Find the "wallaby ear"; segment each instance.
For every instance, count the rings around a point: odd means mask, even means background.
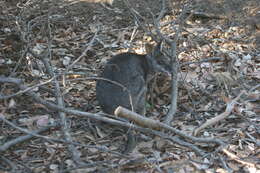
[[[145,45],[145,49],[147,54],[156,54],[160,52],[161,44],[161,42],[159,43],[155,46],[151,45],[153,44],[146,43]]]

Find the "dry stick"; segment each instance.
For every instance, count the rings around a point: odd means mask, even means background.
[[[250,167],[256,167],[256,165],[252,163],[247,162],[242,160],[237,156],[234,154],[230,152],[226,149],[222,149],[223,154],[224,153],[231,158],[231,159],[236,161],[237,162]]]
[[[170,45],[171,47],[171,53],[172,59],[171,57],[172,63],[172,79],[171,86],[172,84],[171,95],[171,102],[170,109],[166,116],[165,123],[169,125],[173,119],[173,118],[177,111],[177,106],[178,90],[179,74],[178,76],[179,68],[179,61],[177,57],[177,43],[179,39],[180,32],[182,31],[184,23],[189,18],[183,19],[183,18],[186,12],[188,7],[187,8],[188,4],[183,10],[178,19],[179,26],[175,34],[174,39],[171,43]]]
[[[260,84],[255,85],[257,86],[252,87],[249,91],[249,93],[253,92],[255,90],[260,87]]]
[[[18,68],[21,64],[22,60],[26,59],[25,58],[25,54],[26,56],[27,51],[23,51],[22,54],[19,59],[18,62],[15,63],[15,66],[12,70],[11,74],[8,76],[11,77],[15,76],[16,72]],[[22,36],[22,37],[20,37],[24,43],[23,37],[24,38],[24,32],[22,32],[21,27],[22,26],[20,26],[18,21],[16,21],[16,23],[17,27],[20,32]],[[10,97],[6,96],[7,97],[2,99],[7,99],[13,97],[11,94]],[[2,87],[1,91],[0,92],[1,92],[7,87],[3,86],[5,87]],[[26,50],[28,49],[27,47]]]
[[[10,167],[10,169],[6,168],[2,166],[1,167],[2,164],[0,166],[1,173],[2,173],[2,171],[17,172],[16,169],[17,171],[17,164],[14,163],[5,157],[4,156],[0,156],[0,163],[1,161],[3,162],[1,163],[6,162],[4,163]]]
[[[202,151],[200,150],[195,146],[190,147],[191,144],[180,143],[178,140],[173,139],[167,135],[161,132],[155,131],[150,129],[142,128],[133,124],[116,120],[112,119],[96,114],[89,113],[71,109],[64,108],[40,98],[37,94],[32,91],[28,91],[26,94],[31,97],[37,102],[43,105],[52,110],[66,112],[64,113],[90,118],[98,121],[102,121],[107,123],[124,127],[129,128],[146,133],[162,137],[163,138],[169,139],[179,144],[184,146],[189,147],[197,153],[202,153]],[[187,138],[196,142],[207,143],[216,143],[223,146],[223,142],[219,140],[209,139],[198,138],[187,135],[176,129],[169,129],[178,135]],[[26,86],[21,83],[21,80],[13,78],[6,78],[2,77],[1,79],[0,77],[0,83],[7,82],[5,81],[11,82],[15,84],[21,89],[26,89]],[[69,142],[63,140],[57,139],[52,139],[48,137],[43,137],[44,139],[49,140],[60,142],[68,143]],[[41,137],[43,136],[37,135],[34,136]],[[112,152],[110,151],[105,151],[108,152]],[[99,149],[98,146],[97,149]]]
[[[165,0],[163,0],[162,3],[162,9],[157,19],[154,19],[154,15],[151,13],[153,17],[157,35],[160,37],[160,40],[164,40],[169,44],[171,45],[172,49],[171,57],[173,57],[172,60],[173,73],[172,76],[172,90],[171,97],[172,95],[170,111],[168,113],[165,120],[165,123],[170,124],[173,118],[173,115],[176,113],[177,107],[178,85],[178,69],[176,54],[176,43],[178,39],[178,34],[177,34],[180,30],[181,27],[179,27],[179,29],[177,33],[176,32],[175,40],[173,41],[165,36],[160,32],[160,26],[159,24],[160,20],[164,15],[166,10],[165,9]],[[155,40],[158,40],[156,36],[142,24],[138,18],[139,17],[140,17],[136,11],[131,7],[129,2],[126,0],[124,1],[127,6],[128,6],[131,13],[133,15],[137,22],[140,27],[149,35]]]
[[[168,112],[164,121],[166,124],[170,125],[173,118],[177,111],[177,107],[178,89],[178,62],[176,52],[176,42],[173,42],[171,45],[171,54],[172,58],[171,59],[172,63],[172,67],[171,86],[171,103],[170,108]]]
[[[42,82],[40,83],[27,88],[25,90],[21,90],[13,94],[8,95],[4,96],[0,95],[0,100],[3,99],[8,99],[12,97],[18,96],[27,92],[36,88],[44,85],[51,82],[54,78],[52,78],[44,82]]]
[[[215,143],[219,145],[224,145],[224,144],[221,140],[210,138],[199,138],[192,136],[189,135],[185,133],[166,124],[161,122],[144,117],[138,114],[120,106],[115,110],[115,115],[122,117],[134,122],[139,125],[146,128],[158,130],[164,130],[162,129],[168,130],[182,137],[186,138],[195,142],[199,142],[206,143],[210,142],[211,143]]]
[[[66,140],[59,139],[46,136],[40,135],[36,133],[30,131],[30,130],[23,128],[20,127],[7,120],[6,120],[4,116],[0,114],[0,120],[1,120],[7,124],[18,130],[22,132],[33,136],[34,137],[42,138],[43,139],[51,143],[55,142],[67,144],[76,145],[89,148],[94,148],[101,151],[110,153],[120,156],[118,157],[123,157],[128,158],[128,157],[120,153],[108,150],[106,147],[99,147],[95,145],[86,145],[79,143],[75,142],[71,142]],[[3,152],[7,151],[5,150],[0,150],[0,153]],[[44,102],[43,98],[42,101]]]
[[[215,124],[220,121],[226,118],[232,111],[234,107],[237,103],[237,102],[240,98],[245,92],[246,91],[242,91],[236,98],[227,103],[226,109],[225,112],[224,112],[217,116],[213,118],[208,120],[203,124],[201,126],[194,130],[193,134],[195,135],[193,136],[197,136],[200,131],[211,125]]]
[[[104,122],[105,122],[130,128],[144,132],[149,134],[156,135],[161,137],[172,141],[173,142],[185,147],[190,148],[198,154],[198,155],[203,156],[205,155],[205,153],[193,144],[183,141],[180,139],[176,137],[172,137],[168,135],[161,132],[153,131],[154,130],[140,128],[129,123],[122,122],[107,118],[100,119],[102,120],[100,121],[105,120]],[[28,134],[33,137],[37,137],[42,138],[50,142],[54,141],[55,142],[61,142],[69,144],[72,144],[67,141],[62,140],[54,138],[44,136],[40,135],[37,133],[26,130],[28,129],[21,128],[15,125],[9,121],[4,118],[4,116],[0,116],[0,120],[1,120],[15,128],[23,132]],[[99,147],[95,147],[94,148],[107,152],[111,152],[112,154],[121,155],[121,154],[114,152],[108,151]],[[0,152],[3,152],[7,150],[8,148],[6,147],[10,145],[8,144],[2,146],[7,146],[3,148],[0,147]],[[20,141],[14,142],[13,143],[17,144],[23,142],[23,138],[22,136]],[[81,144],[76,143],[72,143],[75,145],[86,146]],[[88,146],[85,147],[94,147],[88,145]]]
[[[80,78],[70,79],[70,81],[85,80],[103,80],[111,83],[120,87],[124,90],[128,92],[129,99],[131,104],[131,108],[132,106],[133,108],[131,99],[132,100],[130,92],[125,86],[115,81],[110,80],[105,78],[97,77],[93,76],[93,77]],[[212,61],[219,60],[223,60],[226,58],[218,57],[211,57],[209,58],[205,58],[201,60],[197,61],[193,61],[180,63],[180,67],[186,66],[192,64],[207,62]],[[43,90],[52,94],[55,95],[55,91],[51,89],[47,88],[41,85],[44,85],[52,81],[50,80],[47,81],[28,88],[28,90],[34,89],[34,88],[38,87]],[[85,75],[85,73],[60,73],[59,76],[75,74],[80,75]],[[16,94],[21,94],[26,92],[27,90],[23,91],[20,91]],[[2,96],[5,97],[12,97],[17,95],[15,94],[13,94],[9,96]],[[6,99],[1,97],[0,97],[0,99]],[[38,56],[34,54],[33,54],[33,56]],[[259,87],[258,85],[257,87]]]
[[[50,20],[49,13],[48,14],[48,20],[47,18],[48,24],[48,51],[49,57],[45,56],[42,60],[46,66],[45,67],[49,73],[52,77],[55,77],[55,73],[54,73],[52,65],[50,61],[51,57],[52,57],[51,50],[51,39],[52,35],[51,30],[49,18]],[[69,127],[68,121],[64,112],[59,111],[59,115],[61,120],[61,127],[65,140],[71,143],[73,142],[73,140],[70,133],[70,125]],[[56,96],[57,104],[62,107],[65,107],[63,98],[61,92],[59,82],[56,77],[54,80],[54,87],[56,92]],[[69,144],[68,147],[68,149],[71,153],[74,162],[79,164],[81,163],[80,158],[80,153],[77,149],[73,144]]]
[[[192,64],[199,64],[204,62],[215,61],[220,61],[225,60],[225,58],[219,57],[210,57],[208,58],[204,58],[200,60],[196,61],[194,61],[184,62],[180,64],[180,67],[186,66]]]
[[[171,121],[172,121],[173,117],[177,111],[177,106],[178,88],[178,65],[176,51],[176,43],[178,40],[181,27],[180,26],[177,32],[176,31],[175,37],[173,41],[167,37],[162,34],[160,30],[160,21],[161,19],[164,15],[166,11],[165,8],[165,0],[162,0],[162,8],[160,13],[157,19],[155,19],[153,14],[152,14],[154,22],[155,28],[156,28],[156,32],[160,37],[162,39],[166,40],[166,44],[170,44],[171,50],[170,57],[171,55],[172,74],[171,78],[172,82],[171,83],[172,87],[171,94],[171,103],[169,112],[168,112],[164,121],[166,124],[170,125]]]
[[[170,137],[170,136],[167,138],[165,138],[170,140],[174,143],[176,143],[183,147],[186,147],[191,149],[200,156],[206,156],[206,153],[193,144],[182,140],[178,137]]]
[[[1,120],[12,127],[24,133],[31,135],[35,137],[38,137],[43,139],[49,142],[62,142],[67,143],[66,141],[55,138],[53,138],[46,136],[40,135],[37,133],[36,133],[24,128],[22,128],[18,126],[6,119],[5,120],[5,116],[2,114],[0,114],[0,120]],[[4,152],[6,150],[0,150],[0,152]]]
[[[95,167],[96,168],[101,166],[99,165],[107,165],[107,167],[113,167],[115,163],[114,164],[113,160],[107,160],[103,161],[96,161],[92,163],[87,163],[83,165],[77,166],[72,168],[68,167],[70,168],[64,168],[59,171],[62,173],[66,173],[79,172],[83,172],[83,170],[87,170],[87,169],[90,170],[91,167]],[[106,169],[102,169],[102,172],[109,172],[104,170]],[[114,168],[112,172],[115,170]],[[87,171],[85,171],[87,172],[89,171]],[[80,171],[77,171],[78,170]]]
[[[160,38],[166,41],[166,43],[170,45],[171,49],[171,53],[166,55],[170,55],[172,63],[172,81],[171,100],[171,104],[170,109],[166,116],[166,118],[164,122],[169,125],[173,119],[173,118],[177,111],[177,106],[178,88],[178,72],[179,68],[176,50],[176,45],[178,41],[179,37],[179,33],[180,33],[183,27],[184,23],[187,19],[183,19],[184,15],[185,15],[187,10],[187,6],[185,7],[184,8],[178,19],[178,23],[181,23],[176,31],[175,36],[173,40],[162,34],[160,30],[160,21],[166,11],[165,8],[165,0],[163,0],[162,3],[162,9],[157,19],[155,19],[153,14],[152,14],[157,35],[159,35]]]
[[[21,143],[30,139],[34,137],[35,137],[35,136],[31,134],[26,134],[28,135],[21,136],[7,142],[0,146],[0,153],[5,151],[9,149],[9,148]],[[48,130],[53,127],[56,127],[54,126],[46,126],[48,127],[44,127],[40,129],[33,131],[30,133],[39,134]],[[0,119],[3,120],[5,120],[1,117],[1,113],[0,115]]]
[[[217,15],[209,13],[202,12],[198,11],[195,11],[189,14],[193,14],[191,15],[197,18],[202,18],[205,19],[203,18],[218,19],[227,19],[229,18],[223,15]]]
[[[232,172],[232,169],[227,166],[227,164],[223,158],[224,157],[219,154],[218,155],[218,158],[217,158],[220,162],[223,168],[228,172]]]
[[[172,82],[172,92],[175,92],[171,94],[172,96],[171,112],[165,117],[167,117],[165,121],[165,122],[169,124],[171,121],[173,117],[173,115],[176,111],[177,103],[177,95],[179,94],[176,94],[177,92],[177,80],[175,80],[176,82]],[[146,26],[141,23],[138,17],[140,17],[140,16],[134,9],[127,0],[124,0],[124,1],[126,5],[137,22],[140,27],[149,35],[155,40],[158,41],[159,39],[157,39],[156,35],[146,28]],[[162,1],[162,9],[157,19],[156,20],[154,19],[154,24],[156,28],[156,32],[159,37],[160,37],[160,40],[167,40],[165,41],[171,44],[172,43],[171,39],[169,39],[163,35],[160,31],[159,26],[160,28],[159,23],[160,19],[162,18],[165,13],[165,1]],[[177,74],[173,74],[172,76],[176,76],[174,79],[178,77],[177,76]],[[154,17],[154,15],[152,13],[153,19]],[[173,50],[173,51],[177,52],[174,50]],[[175,66],[175,65],[176,64],[172,65]],[[176,48],[176,45],[175,46]],[[176,53],[175,54],[176,56]]]
[[[129,8],[128,9],[132,15],[135,19],[139,27],[140,26],[145,32],[146,34],[147,32],[147,35],[151,36],[153,40],[158,41],[158,39],[156,37],[151,31],[149,27],[150,26],[145,23],[145,25],[143,25],[139,19],[140,18],[142,18],[144,21],[144,19],[131,5],[128,0],[124,0],[125,5]]]
[[[67,67],[65,72],[67,72],[72,68],[73,68],[74,65],[78,62],[85,56],[86,56],[86,53],[90,50],[93,45],[93,44],[96,39],[97,35],[100,30],[100,27],[98,27],[98,29],[95,33],[93,37],[89,43],[88,43],[86,48],[78,58],[71,64]]]

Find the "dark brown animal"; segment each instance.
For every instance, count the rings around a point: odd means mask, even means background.
[[[115,109],[119,106],[122,106],[143,115],[145,114],[145,103],[147,90],[147,86],[150,76],[154,75],[157,72],[161,72],[170,73],[171,69],[169,60],[161,53],[160,48],[160,43],[156,46],[151,48],[151,46],[146,46],[147,53],[146,55],[142,55],[131,53],[123,53],[115,56],[110,59],[105,66],[104,70],[100,76],[109,80],[98,80],[96,87],[96,96],[99,103],[101,107],[104,112],[110,114],[114,114]],[[120,86],[110,81],[113,81],[122,85]]]

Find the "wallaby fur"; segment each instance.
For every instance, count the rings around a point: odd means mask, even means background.
[[[110,114],[114,114],[114,111],[119,105],[134,111],[142,115],[146,114],[145,113],[145,102],[147,89],[147,85],[150,75],[153,75],[157,72],[163,72],[170,73],[170,61],[166,62],[165,63],[166,59],[163,55],[160,50],[160,44],[152,48],[150,46],[146,46],[147,55],[141,55],[133,53],[125,53],[119,54],[113,57],[109,60],[105,66],[104,70],[101,74],[100,77],[119,83],[126,88],[119,86],[114,83],[104,80],[98,80],[96,87],[96,96],[99,103],[101,107],[104,112]]]

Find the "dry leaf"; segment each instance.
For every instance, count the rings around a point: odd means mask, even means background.
[[[14,98],[10,99],[8,106],[9,110],[11,108],[14,108],[16,105],[16,103],[14,99],[12,99]]]
[[[38,127],[40,127],[47,126],[49,123],[49,116],[47,115],[42,115],[44,116],[39,116],[34,119],[37,121],[36,123]]]
[[[64,56],[62,61],[64,66],[66,66],[70,64],[71,60],[71,58],[69,56],[65,56],[65,58]]]

